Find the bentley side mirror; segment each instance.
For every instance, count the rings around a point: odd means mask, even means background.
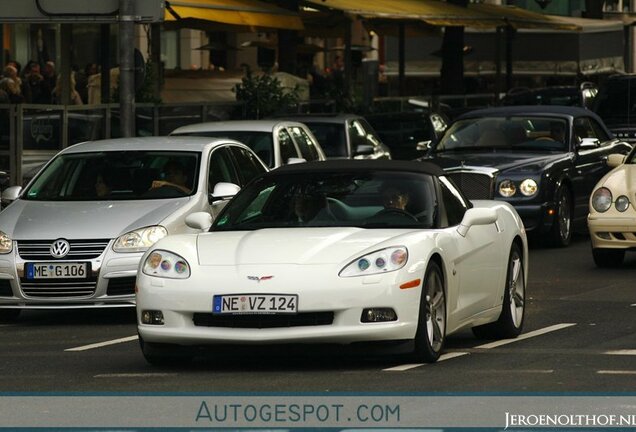
[[[371,145],[365,144],[361,144],[357,146],[356,146],[354,155],[356,156],[371,155],[373,154],[375,150],[373,146]]]
[[[433,141],[431,140],[424,140],[426,141],[421,141],[417,143],[416,148],[416,150],[423,151],[429,151],[432,146]]]
[[[302,163],[306,162],[306,159],[303,158],[291,157],[287,160],[286,164],[293,164]]]
[[[594,149],[598,147],[600,143],[600,141],[596,138],[582,138],[580,142],[577,144],[577,148],[580,149]]]
[[[457,230],[462,237],[465,237],[472,226],[479,225],[487,225],[495,223],[497,221],[498,217],[495,209],[489,208],[469,208],[466,212]]]

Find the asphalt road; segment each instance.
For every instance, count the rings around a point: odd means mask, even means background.
[[[191,364],[168,368],[153,367],[144,361],[136,339],[134,310],[70,311],[30,311],[23,314],[16,324],[0,325],[0,392],[270,392],[618,392],[633,391],[636,377],[636,254],[628,255],[623,269],[599,270],[593,264],[588,239],[581,236],[567,249],[531,248],[526,324],[522,337],[512,342],[492,347],[485,341],[475,339],[469,331],[448,338],[445,356],[435,365],[407,365],[399,357],[363,355],[352,357],[324,351],[303,355],[285,350],[273,352],[250,349],[239,353],[225,352],[197,360]]]

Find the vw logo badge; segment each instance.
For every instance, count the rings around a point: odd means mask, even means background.
[[[50,253],[52,257],[57,258],[63,258],[69,253],[70,249],[70,244],[65,239],[59,239],[51,244],[50,249]]]

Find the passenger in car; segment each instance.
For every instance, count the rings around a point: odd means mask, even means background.
[[[110,182],[107,177],[109,177],[105,173],[101,173],[97,175],[95,183],[95,193],[98,198],[102,198],[110,195],[112,191],[110,184]]]

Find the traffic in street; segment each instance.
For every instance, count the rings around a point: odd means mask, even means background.
[[[589,236],[576,235],[570,248],[531,247],[524,332],[516,339],[493,341],[477,340],[469,330],[447,337],[445,352],[435,364],[408,363],[401,358],[372,351],[353,354],[326,347],[291,346],[279,349],[234,347],[207,353],[190,363],[168,367],[150,366],[144,359],[139,347],[134,309],[25,311],[15,323],[0,326],[0,392],[374,392],[623,392],[632,390],[636,349],[636,296],[633,290],[633,279],[636,272],[636,255],[627,254],[623,267],[613,269],[596,268],[591,256]]]

